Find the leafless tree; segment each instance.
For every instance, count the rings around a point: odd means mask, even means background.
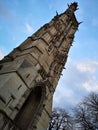
[[[96,93],[91,93],[86,97],[85,97],[83,101],[76,106],[73,112],[73,117],[67,112],[63,109],[57,108],[53,109],[51,117],[51,120],[49,124],[48,130],[98,130],[98,94]]]
[[[87,97],[76,107],[74,112],[75,116],[75,121],[77,130],[98,130],[98,94],[94,93],[92,93]]]
[[[49,124],[48,130],[72,130],[73,127],[72,120],[71,116],[63,109],[58,108],[54,108],[56,109],[53,109],[51,117],[51,120]]]

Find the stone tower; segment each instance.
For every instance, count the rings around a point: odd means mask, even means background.
[[[0,62],[0,130],[46,130],[50,117],[52,108],[52,104],[53,96],[55,90],[62,71],[66,62],[68,56],[68,52],[72,44],[74,37],[74,35],[77,29],[79,24],[76,18],[74,13],[77,9],[77,3],[75,2],[70,5],[68,5],[68,9],[63,13],[59,15],[57,14],[50,22],[46,24],[31,36],[26,39],[20,46],[16,48],[9,54],[3,58]]]

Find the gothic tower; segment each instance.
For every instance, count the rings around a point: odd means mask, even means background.
[[[74,37],[74,35],[77,29],[79,24],[76,18],[74,13],[77,9],[77,3],[75,2],[70,5],[68,5],[68,9],[63,13],[59,15],[57,14],[50,22],[46,24],[31,36],[26,39],[20,46],[16,48],[9,54],[3,58],[0,62],[0,130],[46,130],[50,117],[52,108],[52,104],[53,96],[55,90],[62,71],[66,62],[68,56],[68,52],[72,44]]]

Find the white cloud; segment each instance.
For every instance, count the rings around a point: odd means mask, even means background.
[[[33,29],[31,25],[27,23],[25,24],[26,30],[26,32],[29,33],[33,33]]]
[[[94,73],[96,71],[96,67],[98,67],[98,62],[94,61],[86,61],[88,62],[78,63],[77,65],[77,69],[78,67],[79,71],[83,72],[87,72]]]
[[[2,50],[0,50],[0,61],[4,56],[4,52],[3,54]]]
[[[49,9],[52,10],[53,9],[53,5],[51,4],[49,4]]]
[[[62,76],[57,87],[56,91],[54,95],[54,107],[57,106],[64,107],[69,109],[69,108],[74,106],[75,105],[79,102],[80,102],[80,100],[90,92],[93,91],[98,91],[98,74],[97,76],[98,68],[98,62],[96,61],[88,61],[74,62],[70,60],[70,62],[68,59],[67,65],[67,69],[63,71],[63,78]]]
[[[89,79],[89,81],[84,82],[82,86],[84,87],[86,91],[90,92],[93,91],[93,92],[98,91],[98,81],[95,76],[93,77],[91,78],[93,79]]]

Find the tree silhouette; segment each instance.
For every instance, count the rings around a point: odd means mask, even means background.
[[[53,109],[50,122],[49,125],[48,130],[98,130],[98,94],[93,92],[91,93],[81,101],[82,102],[78,104],[73,110],[74,110],[72,116],[67,112],[66,111],[66,110],[58,108]]]
[[[94,93],[92,93],[87,97],[76,107],[74,111],[75,117],[74,116],[76,127],[78,130],[98,130],[98,94]]]
[[[56,109],[53,109],[51,116],[51,120],[49,124],[48,130],[72,130],[73,124],[72,123],[72,119],[70,115],[63,109],[59,108],[54,108]]]

